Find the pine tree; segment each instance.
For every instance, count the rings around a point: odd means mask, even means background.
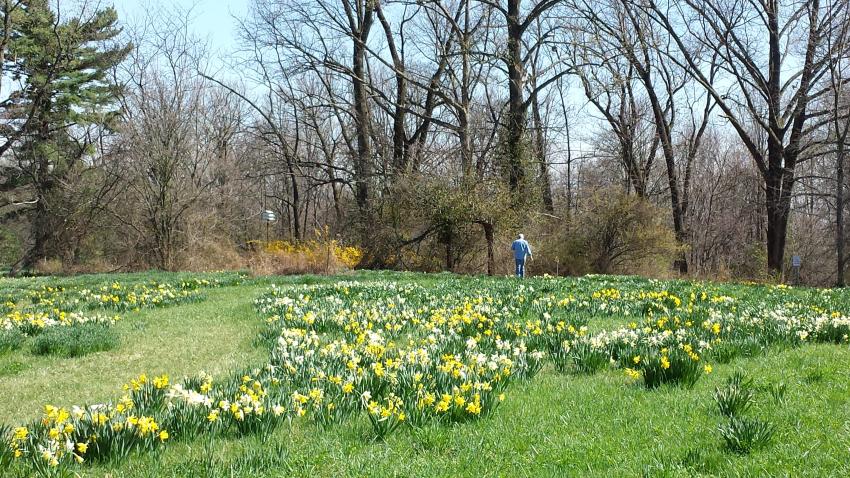
[[[9,49],[16,59],[14,76],[23,86],[10,96],[11,102],[6,113],[7,118],[24,126],[14,150],[25,170],[24,174],[36,194],[31,221],[32,245],[17,268],[28,268],[47,255],[49,246],[56,233],[55,223],[62,221],[53,214],[51,199],[64,180],[91,151],[92,145],[86,141],[76,141],[71,134],[72,129],[95,124],[105,128],[116,114],[116,99],[121,87],[110,80],[109,72],[127,56],[133,45],[122,45],[115,40],[121,33],[115,8],[99,10],[85,18],[75,17],[61,22],[46,0],[24,2],[17,31],[10,42]]]

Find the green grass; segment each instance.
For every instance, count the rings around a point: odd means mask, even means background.
[[[533,380],[514,385],[502,406],[489,418],[455,425],[429,425],[420,429],[403,427],[384,441],[375,440],[365,416],[324,430],[299,419],[268,437],[220,438],[173,442],[159,453],[134,456],[125,462],[80,468],[83,477],[144,478],[151,477],[430,476],[844,476],[850,475],[850,352],[848,345],[808,345],[798,348],[770,349],[763,356],[734,358],[729,364],[714,363],[714,373],[700,379],[693,388],[665,386],[650,390],[626,378],[622,372],[606,371],[591,375],[559,374],[550,365]],[[121,339],[118,348],[75,358],[33,356],[26,345],[0,356],[0,423],[17,424],[38,416],[46,402],[64,406],[113,400],[121,394],[121,385],[141,373],[166,373],[176,380],[203,370],[217,376],[265,363],[269,352],[255,341],[263,326],[251,303],[272,283],[311,283],[335,279],[304,277],[250,281],[240,286],[206,290],[204,301],[125,314],[114,330]],[[718,412],[714,394],[736,372],[753,379],[758,394],[746,415],[774,424],[777,433],[766,447],[747,454],[727,453],[718,428],[727,419]],[[426,286],[441,279],[441,275],[367,273],[354,276],[362,280],[414,280]],[[612,316],[590,323],[592,331],[623,324],[637,318]],[[62,280],[74,284],[98,284],[117,276],[92,276]],[[783,384],[787,387],[780,401],[770,392]],[[165,274],[138,274],[139,280],[161,279]]]
[[[0,330],[0,356],[7,353],[14,351],[20,348],[24,342],[26,338],[19,330]]]
[[[628,383],[621,373],[606,372],[593,376],[565,376],[548,369],[532,381],[518,386],[499,410],[488,419],[452,426],[428,426],[422,429],[404,429],[380,443],[371,439],[365,419],[322,431],[305,423],[282,429],[265,441],[255,438],[173,444],[159,456],[139,456],[119,466],[87,469],[83,476],[94,477],[109,473],[116,478],[216,476],[251,476],[276,477],[301,476],[526,476],[847,476],[850,471],[846,453],[850,444],[850,371],[850,348],[820,345],[772,353],[722,366],[691,389],[668,387],[652,390]],[[770,420],[777,425],[777,435],[768,447],[748,455],[723,453],[723,441],[717,429],[721,419],[711,395],[735,371],[743,371],[760,385],[782,382],[789,384],[785,405],[776,405],[765,393],[752,411],[754,416]],[[806,377],[813,371],[821,371],[825,378],[812,385]]]
[[[141,373],[165,373],[176,379],[203,371],[216,375],[243,366],[261,365],[267,356],[267,351],[253,346],[253,342],[262,326],[250,302],[266,288],[261,285],[245,285],[205,291],[207,299],[201,302],[127,313],[113,328],[120,338],[120,345],[115,349],[75,358],[31,355],[27,346],[0,357],[0,423],[18,423],[38,417],[44,404],[64,405],[103,402],[120,396],[122,384]]]
[[[35,339],[23,341],[18,334],[0,335],[0,424],[16,425],[39,417],[45,404],[63,405],[100,403],[119,398],[123,385],[140,374],[167,374],[176,381],[203,371],[214,376],[227,375],[235,369],[265,365],[269,351],[256,340],[263,327],[262,321],[253,308],[253,300],[268,288],[269,284],[316,283],[338,280],[339,277],[302,276],[294,277],[260,278],[249,280],[239,286],[203,290],[205,300],[186,304],[124,313],[121,320],[111,327],[119,338],[119,346],[111,350],[90,354],[83,357],[33,356],[28,345]],[[120,281],[125,284],[153,281],[178,281],[198,274],[150,272],[128,274],[101,274],[54,278],[43,277],[20,279],[0,278],[0,290],[36,289],[43,286],[80,287],[93,287]],[[393,274],[393,277],[415,277],[423,283],[437,280],[435,276]],[[387,277],[382,273],[365,273],[356,276],[363,279]]]
[[[51,327],[31,340],[30,352],[34,355],[57,355],[70,358],[83,356],[92,353],[113,350],[119,345],[119,337],[117,332],[107,324],[97,323],[90,323],[72,327]]]

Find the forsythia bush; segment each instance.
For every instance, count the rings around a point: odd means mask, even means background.
[[[291,273],[328,273],[353,269],[359,264],[363,257],[363,251],[357,247],[343,245],[335,239],[323,239],[320,235],[319,239],[296,243],[285,241],[272,241],[268,242],[254,241],[249,243],[253,248],[261,251],[260,257],[256,257],[252,268],[261,273],[286,274]]]

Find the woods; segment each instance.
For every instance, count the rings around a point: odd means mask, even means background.
[[[508,244],[521,231],[536,245],[535,273],[568,274],[616,272],[746,279],[782,279],[792,255],[803,257],[803,280],[812,284],[844,285],[846,272],[847,145],[850,128],[850,5],[844,0],[791,1],[507,0],[250,0],[245,15],[232,19],[238,40],[227,53],[217,53],[191,29],[192,12],[165,5],[131,21],[97,2],[2,1],[0,121],[0,267],[16,273],[52,266],[65,271],[244,268],[266,229],[259,213],[269,208],[280,218],[271,227],[271,238],[295,244],[328,237],[363,250],[360,267],[500,274],[510,269]]]

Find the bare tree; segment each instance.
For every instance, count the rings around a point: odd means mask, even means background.
[[[666,58],[687,71],[712,97],[753,158],[764,179],[767,220],[767,256],[769,269],[777,273],[782,270],[796,168],[802,156],[806,136],[819,122],[830,121],[828,112],[809,110],[812,104],[830,90],[819,86],[833,52],[828,49],[826,40],[840,23],[848,4],[843,0],[781,2],[777,0],[753,2],[743,0],[723,1],[702,1],[686,0],[674,3],[641,0],[628,2],[646,13],[669,34],[673,45]],[[700,55],[703,50],[717,50],[720,69],[730,86],[724,90],[717,86]]]
[[[709,95],[699,123],[688,131],[690,145],[679,159],[676,149],[676,132],[678,115],[684,95],[690,86],[691,81],[684,69],[666,60],[665,54],[670,55],[673,41],[665,30],[656,26],[647,15],[627,1],[613,0],[604,2],[571,1],[571,8],[578,13],[578,40],[573,42],[582,52],[584,63],[592,66],[577,69],[583,80],[586,93],[603,113],[623,144],[623,157],[629,176],[640,179],[642,171],[628,148],[634,137],[634,130],[629,127],[638,121],[642,115],[637,110],[633,83],[640,85],[646,106],[653,121],[655,133],[649,159],[650,166],[658,148],[664,161],[674,229],[678,242],[688,243],[687,209],[689,180],[694,151],[698,148],[714,105]],[[604,109],[600,103],[599,96],[593,97],[591,80],[600,83],[595,65],[603,65],[609,72],[606,79],[609,85],[602,84],[602,91],[609,98]],[[716,55],[709,58],[705,80],[710,86],[714,83],[717,72]],[[619,93],[620,117],[614,117],[610,111],[611,90]],[[678,266],[681,273],[687,272],[687,260],[679,259]],[[690,54],[702,60],[702,51],[695,50]],[[632,116],[624,116],[624,111]]]
[[[834,144],[835,170],[836,174],[835,183],[835,223],[836,287],[845,287],[846,254],[845,249],[845,209],[847,201],[845,189],[845,174],[846,154],[850,137],[850,119],[846,112],[850,111],[850,91],[847,87],[847,83],[850,78],[850,9],[845,8],[838,18],[838,26],[831,35],[827,36],[827,50],[835,53],[828,62],[828,80],[831,123],[828,127],[830,139],[829,143]]]
[[[525,192],[526,174],[524,160],[528,151],[527,145],[528,115],[530,107],[540,93],[568,72],[556,63],[537,70],[531,90],[527,92],[528,69],[539,49],[547,47],[551,48],[562,25],[556,22],[540,27],[538,22],[561,3],[561,0],[540,0],[524,9],[521,0],[507,0],[503,3],[495,0],[479,0],[500,14],[503,23],[493,23],[490,28],[504,28],[506,44],[505,51],[498,51],[493,57],[503,65],[507,76],[508,86],[507,117],[504,126],[505,169],[510,190],[521,195]]]
[[[131,179],[128,192],[141,207],[141,221],[136,221],[136,215],[119,208],[113,211],[120,222],[137,233],[155,264],[164,269],[174,269],[179,261],[176,255],[184,240],[187,214],[214,186],[218,180],[215,166],[235,131],[233,116],[239,112],[213,103],[216,98],[223,102],[226,97],[212,95],[197,72],[202,67],[207,47],[190,33],[189,12],[174,10],[163,13],[151,13],[134,42],[137,46],[122,73],[127,82],[126,94],[122,98],[123,121],[120,130],[123,142],[122,159]]]

